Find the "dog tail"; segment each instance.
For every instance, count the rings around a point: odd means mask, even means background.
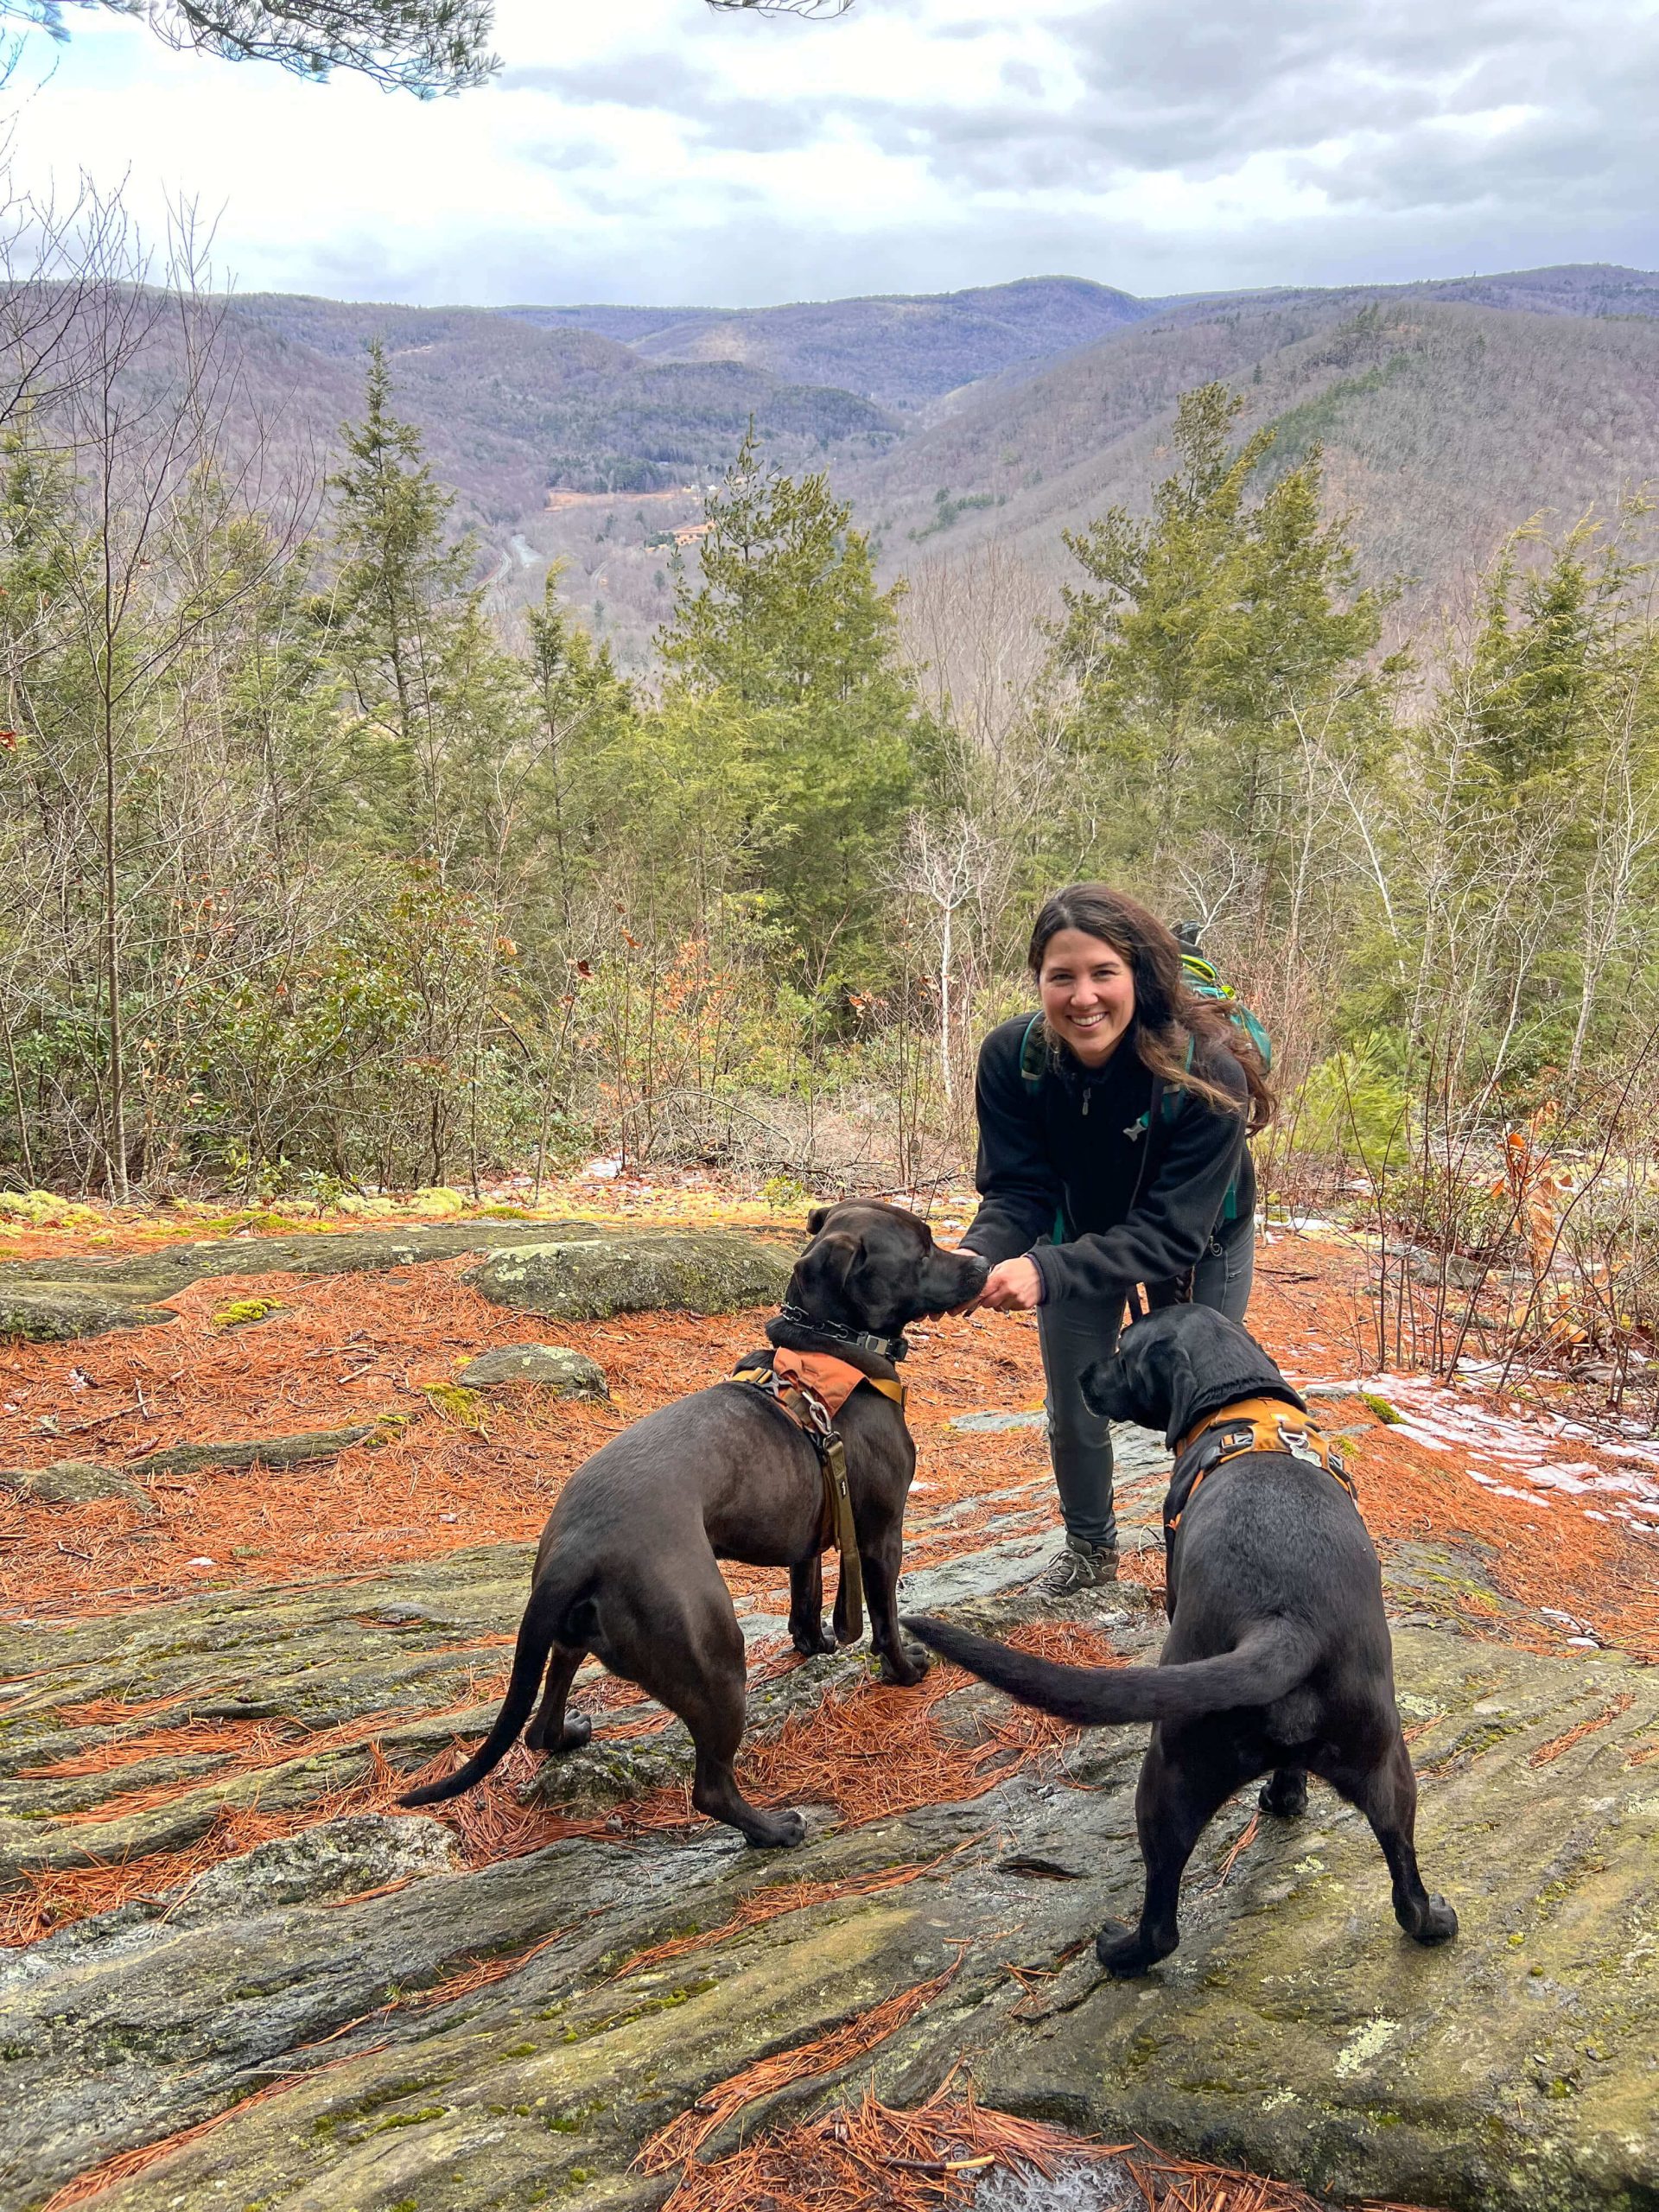
[[[1317,1643],[1307,1628],[1281,1618],[1253,1630],[1233,1650],[1213,1657],[1163,1667],[1096,1668],[1060,1664],[1025,1653],[949,1623],[925,1616],[906,1616],[901,1624],[931,1648],[1020,1700],[1071,1722],[1087,1726],[1187,1719],[1236,1707],[1271,1704],[1304,1680],[1316,1656]]]
[[[568,1571],[562,1573],[556,1560],[533,1587],[518,1630],[508,1685],[501,1708],[490,1732],[469,1759],[449,1776],[405,1794],[397,1802],[405,1808],[446,1801],[471,1789],[498,1764],[515,1741],[533,1709],[546,1663],[574,1602],[581,1596],[581,1580]]]

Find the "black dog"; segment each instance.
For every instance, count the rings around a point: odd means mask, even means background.
[[[824,1488],[819,1458],[803,1430],[760,1389],[722,1383],[656,1412],[610,1441],[569,1478],[541,1539],[505,1702],[488,1738],[455,1774],[404,1797],[408,1806],[440,1802],[471,1788],[505,1756],[530,1713],[545,1669],[545,1694],[526,1740],[550,1754],[575,1751],[589,1740],[590,1723],[564,1712],[575,1672],[590,1651],[613,1673],[635,1682],[685,1720],[696,1748],[693,1802],[760,1845],[795,1845],[805,1833],[798,1811],[762,1812],[741,1796],[731,1765],[745,1728],[746,1688],[744,1641],[718,1560],[789,1567],[791,1639],[804,1654],[835,1649],[822,1624]],[[988,1268],[980,1256],[938,1249],[925,1223],[898,1207],[855,1201],[810,1214],[810,1243],[793,1272],[783,1314],[766,1329],[773,1347],[833,1357],[869,1376],[893,1380],[906,1323],[963,1306],[978,1294]],[[855,1387],[837,1417],[874,1649],[884,1681],[910,1686],[923,1678],[927,1657],[905,1649],[893,1607],[914,1450],[899,1404],[870,1389]],[[844,1627],[845,1588],[836,1598],[836,1624]]]
[[[1305,1809],[1306,1773],[1316,1773],[1366,1815],[1389,1866],[1396,1920],[1415,1942],[1436,1944],[1456,1934],[1456,1912],[1422,1885],[1413,1842],[1417,1789],[1394,1697],[1390,1646],[1376,1555],[1348,1491],[1325,1467],[1282,1450],[1248,1450],[1194,1483],[1227,1407],[1264,1396],[1305,1413],[1301,1400],[1243,1328],[1210,1309],[1182,1305],[1159,1310],[1128,1328],[1117,1355],[1087,1371],[1083,1394],[1096,1413],[1165,1431],[1172,1449],[1181,1444],[1166,1513],[1170,1632],[1156,1668],[1090,1669],[1055,1665],[926,1617],[903,1624],[938,1651],[1026,1702],[1084,1725],[1148,1720],[1154,1723],[1136,1795],[1137,1825],[1147,1881],[1139,1929],[1127,1936],[1103,1929],[1096,1942],[1101,1963],[1118,1976],[1138,1975],[1177,1948],[1179,1878],[1198,1835],[1224,1801],[1249,1779],[1271,1773],[1259,1801],[1267,1811],[1288,1817]]]

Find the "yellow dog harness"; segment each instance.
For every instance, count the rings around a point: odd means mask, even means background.
[[[1205,1416],[1184,1437],[1176,1452],[1176,1471],[1164,1510],[1166,1540],[1173,1536],[1193,1493],[1212,1472],[1232,1459],[1256,1453],[1282,1453],[1321,1467],[1343,1486],[1357,1509],[1357,1491],[1339,1444],[1325,1437],[1312,1419],[1285,1401],[1266,1395],[1238,1401]],[[1194,1457],[1190,1473],[1183,1463]]]

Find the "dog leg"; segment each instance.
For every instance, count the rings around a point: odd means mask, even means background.
[[[526,1731],[524,1741],[531,1750],[558,1757],[585,1747],[591,1737],[591,1722],[586,1715],[566,1716],[565,1705],[572,1681],[586,1654],[584,1649],[563,1647],[556,1643],[550,1651],[540,1706]]]
[[[729,1593],[710,1554],[706,1582],[683,1593],[681,1605],[664,1608],[659,1592],[652,1592],[658,1609],[636,1619],[639,1643],[626,1672],[684,1721],[694,1742],[696,1758],[692,1796],[698,1811],[738,1828],[751,1844],[765,1847],[789,1847],[803,1842],[806,1830],[801,1814],[791,1808],[767,1812],[750,1803],[738,1787],[732,1764],[745,1731],[747,1685],[745,1646]]]
[[[1096,1940],[1096,1956],[1106,1971],[1119,1978],[1138,1977],[1179,1947],[1179,1891],[1185,1866],[1204,1827],[1236,1786],[1238,1777],[1232,1761],[1197,1756],[1189,1734],[1178,1756],[1172,1758],[1162,1740],[1163,1730],[1154,1727],[1137,1787],[1135,1815],[1147,1881],[1138,1929],[1125,1935],[1113,1923],[1101,1929]]]
[[[823,1620],[823,1554],[816,1553],[808,1560],[790,1567],[791,1598],[789,1625],[793,1649],[808,1657],[836,1650],[836,1640]]]
[[[1279,1768],[1259,1792],[1258,1803],[1261,1809],[1280,1818],[1288,1819],[1300,1816],[1306,1808],[1306,1776],[1304,1770],[1295,1768]]]
[[[1400,1927],[1415,1942],[1427,1946],[1446,1942],[1458,1933],[1458,1915],[1442,1896],[1427,1892],[1421,1878],[1414,1850],[1414,1821],[1417,1797],[1415,1778],[1405,1742],[1397,1733],[1379,1765],[1367,1772],[1332,1773],[1328,1777],[1337,1789],[1363,1812],[1383,1853],[1391,1876],[1394,1913]]]
[[[896,1619],[897,1585],[902,1560],[902,1522],[881,1529],[861,1530],[860,1557],[870,1624],[871,1647],[878,1658],[881,1681],[896,1686],[912,1687],[922,1681],[931,1662],[927,1652],[904,1636]]]

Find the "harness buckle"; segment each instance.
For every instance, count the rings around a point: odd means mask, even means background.
[[[1275,1425],[1280,1448],[1287,1455],[1311,1465],[1321,1467],[1325,1463],[1306,1428],[1294,1427],[1281,1420]]]

